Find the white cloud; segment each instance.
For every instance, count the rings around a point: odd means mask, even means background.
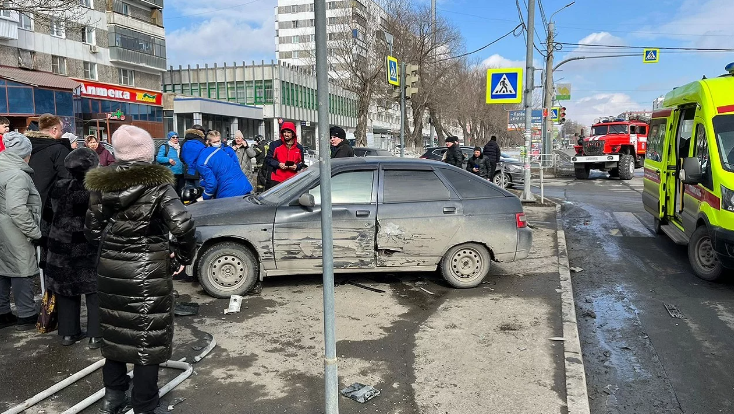
[[[566,104],[567,114],[569,118],[588,126],[597,118],[610,115],[615,116],[626,111],[635,111],[649,109],[650,105],[646,106],[634,101],[629,95],[621,93],[602,93],[583,98]]]
[[[483,68],[506,68],[521,67],[525,67],[525,61],[516,61],[508,59],[498,54],[494,54],[481,62],[479,66]]]
[[[734,35],[731,18],[734,14],[734,3],[730,0],[686,0],[681,2],[678,11],[674,13],[672,18],[643,29],[638,37],[650,39],[658,39],[663,38],[674,39],[688,46],[703,48],[730,48],[734,42]],[[713,56],[718,56],[718,54],[709,54]]]
[[[274,8],[277,4],[277,0],[258,0],[243,4],[241,0],[209,0],[203,3],[198,0],[168,0],[166,10],[167,42],[167,64],[173,66],[191,64],[245,62],[275,59],[275,25]]]
[[[625,46],[626,44],[624,40],[607,32],[596,32],[589,35],[576,42],[582,46],[566,46],[563,48],[571,48],[566,55],[556,59],[556,64],[565,59],[576,57],[589,57],[621,53],[620,48],[609,47],[587,46],[588,45],[598,45]],[[569,67],[564,67],[564,70],[570,69],[587,71],[592,70],[601,70],[610,69],[614,66],[620,63],[617,59],[587,59],[571,63]]]

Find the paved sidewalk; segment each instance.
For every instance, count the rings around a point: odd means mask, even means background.
[[[489,278],[477,289],[461,290],[451,289],[437,274],[362,275],[350,279],[386,291],[378,294],[346,283],[336,287],[337,347],[340,388],[358,382],[375,386],[382,394],[364,405],[340,396],[340,413],[567,413],[564,342],[550,339],[564,336],[557,251],[556,213],[554,208],[524,207],[535,236],[530,258],[519,262],[494,264]],[[320,277],[300,277],[267,278],[261,295],[247,297],[239,314],[223,315],[228,302],[207,297],[197,284],[174,282],[181,301],[201,303],[199,316],[176,318],[174,359],[193,357],[209,332],[216,338],[218,347],[195,367],[195,374],[164,398],[187,398],[173,409],[173,413],[323,413],[323,328]],[[0,371],[0,411],[5,410],[99,359],[99,353],[86,349],[85,342],[62,348],[58,336],[16,332],[12,328],[0,330]],[[101,387],[99,371],[26,412],[61,412]],[[176,372],[166,372],[161,379],[160,386]],[[85,412],[96,412],[95,405]]]

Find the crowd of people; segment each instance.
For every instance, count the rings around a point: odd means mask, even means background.
[[[294,123],[282,122],[277,141],[268,142],[258,134],[252,146],[238,130],[230,146],[220,132],[196,125],[185,131],[183,142],[175,131],[168,134],[167,141],[156,150],[154,141],[147,131],[131,125],[120,126],[111,136],[112,153],[97,136],[87,136],[80,146],[75,135],[65,132],[61,117],[45,113],[39,118],[37,129],[22,133],[9,131],[9,120],[0,116],[0,293],[0,329],[14,326],[18,330],[35,329],[39,316],[34,297],[34,279],[43,273],[45,289],[54,295],[58,316],[58,332],[63,346],[70,346],[88,337],[88,348],[99,349],[106,360],[103,370],[105,395],[100,413],[120,413],[132,408],[135,413],[162,413],[158,398],[158,365],[171,358],[174,304],[172,278],[194,259],[195,225],[184,204],[198,200],[243,196],[254,191],[264,191],[288,180],[306,167],[304,147],[299,143]],[[500,151],[493,138],[483,152],[477,148],[466,169],[486,177]],[[354,157],[342,127],[330,127],[331,158]],[[455,137],[448,138],[445,162],[462,167],[463,157]],[[127,393],[130,379],[126,374],[126,362],[134,365],[132,394]],[[86,332],[82,328],[82,296],[86,307]],[[15,301],[16,314],[11,313],[11,291]]]

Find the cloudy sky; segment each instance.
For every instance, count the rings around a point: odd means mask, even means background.
[[[592,45],[617,45],[641,47],[624,52],[639,54],[634,57],[577,61],[566,64],[555,75],[556,82],[572,84],[572,100],[565,103],[569,118],[588,124],[596,117],[617,114],[626,110],[650,109],[653,100],[675,87],[704,76],[712,77],[723,74],[725,65],[734,61],[734,53],[715,53],[662,51],[659,64],[642,64],[642,47],[734,48],[734,0],[618,0],[614,2],[602,2],[598,0],[576,0],[576,4],[555,15],[556,41],[573,44]],[[275,35],[274,12],[276,0],[167,0],[164,16],[166,28],[169,65],[255,61],[275,59]],[[515,0],[438,0],[438,13],[461,30],[467,51],[478,49],[512,29],[520,22]],[[498,67],[525,66],[525,38],[511,36],[472,56],[477,63]],[[564,45],[556,54],[556,62],[569,57],[617,54],[615,50],[589,46]],[[542,4],[548,18],[571,0],[543,0]],[[539,11],[536,20],[536,29],[540,38],[546,37]],[[539,67],[544,57],[536,51],[534,59]],[[413,0],[426,5],[430,0]],[[526,0],[518,0],[522,8]]]

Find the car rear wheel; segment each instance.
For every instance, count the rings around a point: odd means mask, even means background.
[[[700,278],[709,281],[718,281],[723,275],[724,269],[718,258],[713,246],[712,240],[706,226],[699,226],[693,233],[688,245],[688,252],[689,260],[696,275]]]
[[[258,263],[253,253],[246,246],[232,242],[223,242],[214,245],[206,250],[199,261],[198,274],[201,285],[208,294],[217,298],[227,298],[233,295],[243,295],[253,288],[258,281],[259,273]]]
[[[441,273],[445,280],[451,285],[456,288],[472,288],[478,286],[489,273],[491,258],[489,252],[485,247],[475,243],[467,243],[452,247],[444,257],[441,264]]]

